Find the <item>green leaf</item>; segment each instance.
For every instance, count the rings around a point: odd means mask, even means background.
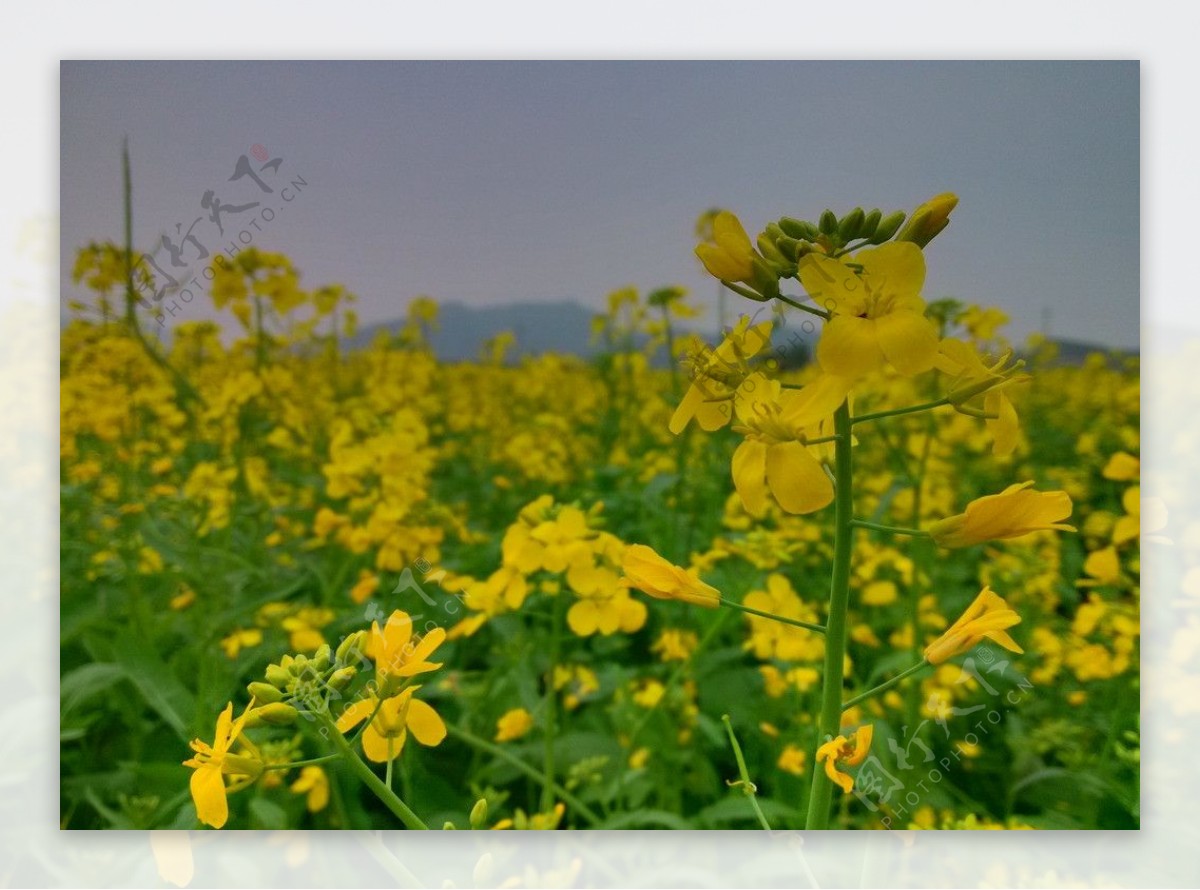
[[[110,663],[90,663],[70,671],[61,678],[60,689],[61,714],[64,718],[72,711],[86,700],[110,687],[126,677],[126,672],[121,666]]]
[[[131,635],[127,642],[114,648],[114,656],[142,697],[185,742],[190,740],[187,715],[195,714],[195,701],[193,695],[182,684],[156,651],[151,648],[148,641]]]

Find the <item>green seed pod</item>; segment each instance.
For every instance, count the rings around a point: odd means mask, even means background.
[[[838,228],[838,234],[844,244],[854,239],[858,238],[865,218],[865,212],[861,207],[857,207],[844,216],[839,223]]]
[[[899,229],[906,217],[905,211],[896,211],[882,219],[879,224],[871,240],[871,244],[880,244],[890,239]]]
[[[831,209],[827,209],[822,212],[819,221],[819,233],[827,235],[834,235],[838,230],[838,219]]]
[[[283,694],[280,688],[268,682],[255,681],[248,684],[247,689],[249,693],[256,701],[266,704],[277,702],[282,700]],[[273,665],[270,667],[277,667]]]

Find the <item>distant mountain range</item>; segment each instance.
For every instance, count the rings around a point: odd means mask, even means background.
[[[439,328],[430,336],[431,346],[440,360],[452,362],[477,359],[485,342],[501,332],[510,331],[516,336],[515,352],[520,355],[536,355],[548,352],[557,352],[589,357],[597,354],[598,348],[590,343],[591,321],[598,311],[573,302],[564,300],[552,302],[522,302],[492,306],[471,306],[458,302],[439,303]],[[1059,350],[1057,363],[1077,366],[1089,354],[1098,352],[1118,357],[1138,354],[1138,350],[1119,350],[1097,344],[1067,339],[1052,338]],[[380,331],[396,332],[403,327],[403,320],[393,320],[363,326],[349,343],[353,348],[368,345]],[[711,320],[701,330],[706,339],[712,339]]]
[[[484,343],[501,332],[510,331],[516,336],[516,352],[525,355],[534,355],[552,351],[585,356],[593,355],[597,350],[589,344],[591,321],[596,312],[576,303],[560,301],[543,303],[529,302],[477,307],[455,302],[439,303],[438,329],[431,334],[430,343],[436,355],[443,361],[460,361],[478,358]],[[402,319],[363,326],[349,344],[355,347],[369,344],[380,331],[397,332],[404,326]]]

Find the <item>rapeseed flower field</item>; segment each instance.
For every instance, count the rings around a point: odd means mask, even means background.
[[[211,267],[211,302],[240,333],[230,340],[214,322],[178,322],[166,348],[148,335],[131,251],[106,243],[80,250],[74,276],[93,296],[76,304],[61,341],[61,823],[63,828],[960,829],[1135,828],[1139,826],[1139,543],[1163,509],[1139,496],[1139,372],[1136,358],[1096,353],[1074,367],[1056,361],[1052,342],[1007,343],[1004,310],[925,294],[926,248],[950,222],[957,198],[945,193],[907,213],[870,210],[771,221],[754,240],[732,212],[715,213],[695,254],[739,303],[739,319],[713,343],[694,332],[698,312],[682,289],[616,290],[592,325],[598,356],[522,355],[512,335],[497,335],[473,362],[440,362],[428,345],[439,311],[432,299],[413,300],[404,326],[354,350],[354,296],[338,284],[311,285],[288,257],[251,248]]]

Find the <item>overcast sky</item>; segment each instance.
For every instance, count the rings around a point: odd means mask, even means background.
[[[364,322],[395,318],[416,294],[480,304],[571,299],[597,308],[615,287],[682,284],[711,307],[716,289],[692,255],[696,215],[714,204],[737,211],[752,233],[782,214],[813,219],[826,205],[841,213],[859,204],[906,210],[937,192],[954,191],[962,198],[949,229],[928,249],[927,299],[949,296],[1002,307],[1014,318],[1009,334],[1019,339],[1048,320],[1052,335],[1134,347],[1139,340],[1139,71],[1137,62],[434,63],[66,62],[61,69],[61,228],[64,295],[75,250],[90,240],[119,239],[121,227],[120,143],[128,133],[134,172],[136,247],[149,251],[179,223],[212,253],[230,246],[244,230],[256,245],[289,254],[311,286],[340,281],[358,294]],[[209,190],[223,207],[258,206],[222,214],[223,235],[201,204]],[[269,193],[247,176],[230,181],[243,154]],[[198,298],[177,319],[213,317]],[[199,253],[189,241],[180,256],[190,263]]]

